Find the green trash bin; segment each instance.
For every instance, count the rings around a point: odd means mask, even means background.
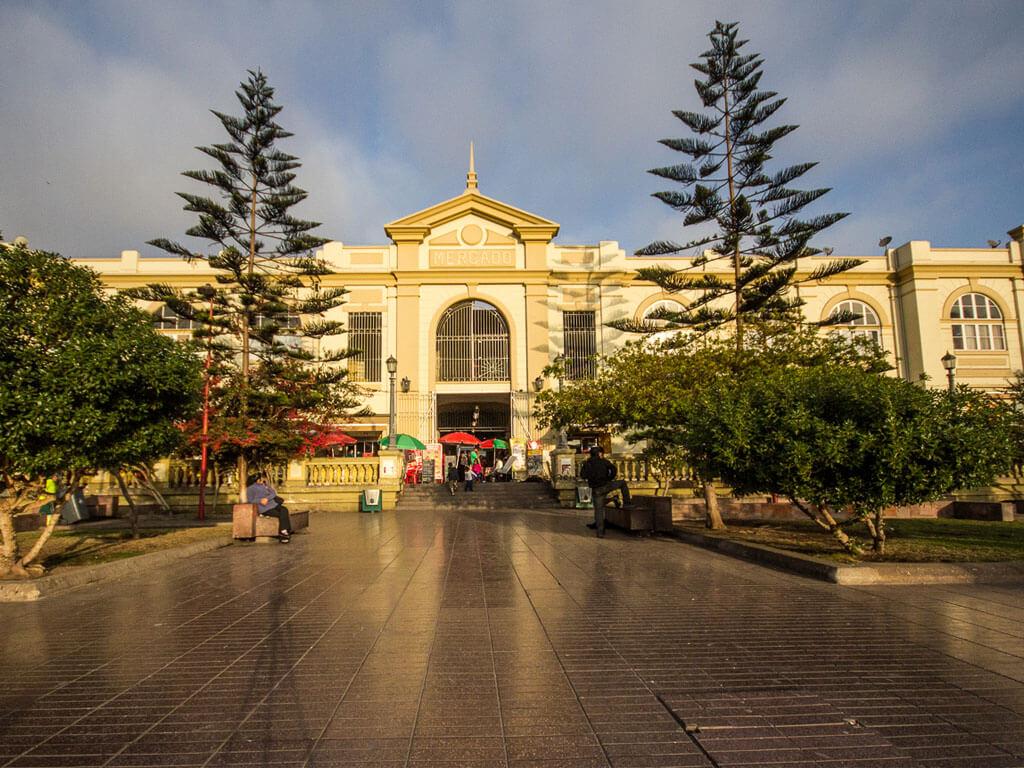
[[[593,503],[592,490],[587,484],[577,484],[576,489],[576,509],[593,509]]]
[[[361,494],[360,501],[360,508],[362,512],[378,512],[382,511],[382,494],[380,489],[364,489]]]

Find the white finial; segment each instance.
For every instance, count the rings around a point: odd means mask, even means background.
[[[477,179],[477,175],[475,171],[474,150],[474,145],[471,140],[470,145],[469,170],[467,174],[466,190],[467,192],[477,190],[478,186]]]

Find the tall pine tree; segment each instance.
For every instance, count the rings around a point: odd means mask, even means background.
[[[760,55],[741,52],[749,41],[737,39],[738,24],[717,22],[708,36],[712,45],[692,67],[704,76],[694,82],[704,112],[672,111],[693,135],[686,138],[662,139],[661,144],[688,157],[690,161],[649,171],[656,176],[685,185],[686,190],[658,192],[653,195],[684,215],[684,227],[710,225],[717,231],[682,244],[659,239],[639,251],[637,255],[658,256],[697,252],[687,267],[677,270],[659,266],[637,270],[641,278],[653,282],[678,299],[682,310],[658,309],[642,322],[626,320],[609,324],[623,331],[648,334],[668,330],[691,329],[700,335],[734,322],[737,348],[742,349],[745,324],[800,321],[802,300],[789,289],[799,283],[821,280],[864,263],[854,259],[836,259],[817,267],[809,275],[797,276],[797,260],[822,252],[809,244],[815,235],[848,215],[842,212],[800,217],[803,210],[830,190],[800,191],[789,186],[817,164],[803,163],[772,172],[766,170],[776,143],[798,128],[794,125],[765,126],[786,100],[774,92],[759,90],[763,60]],[[707,263],[720,260],[731,261],[732,273],[703,271]],[[854,317],[846,313],[832,316],[824,324],[847,322]]]
[[[239,117],[213,111],[227,133],[230,141],[197,148],[220,166],[214,170],[185,171],[182,175],[212,187],[214,197],[179,192],[186,211],[198,214],[198,223],[185,234],[211,243],[213,253],[198,252],[180,243],[161,238],[149,244],[193,262],[204,261],[215,271],[217,284],[212,295],[156,284],[133,295],[161,302],[199,326],[197,334],[211,354],[213,379],[210,438],[222,461],[226,452],[235,455],[239,488],[244,491],[250,462],[285,458],[297,448],[311,424],[323,424],[357,406],[359,391],[337,363],[354,353],[341,347],[328,353],[303,340],[319,340],[343,334],[343,323],[325,319],[324,314],[344,302],[345,288],[322,286],[322,280],[332,269],[312,252],[329,241],[311,233],[320,223],[295,218],[290,211],[308,195],[293,183],[299,159],[278,149],[277,142],[292,136],[275,121],[282,108],[273,102],[274,93],[262,71],[250,71],[236,95],[244,113]]]

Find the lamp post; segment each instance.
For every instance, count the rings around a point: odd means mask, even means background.
[[[563,374],[563,367],[566,360],[564,354],[559,354],[554,361],[557,367],[557,381],[558,393],[560,394],[562,390]],[[560,427],[558,434],[558,448],[563,449],[567,447],[567,435],[564,427]]]
[[[952,395],[955,391],[955,372],[957,359],[955,355],[948,351],[941,359],[943,367],[946,371],[948,386],[948,392]]]
[[[208,438],[209,416],[210,370],[212,356],[212,323],[213,319],[215,290],[209,283],[196,290],[198,294],[209,301],[207,352],[204,364],[204,388],[202,414],[201,457],[198,511],[198,519],[204,522],[206,509],[206,490],[208,471]]]
[[[389,410],[389,447],[394,449],[396,441],[395,433],[396,429],[396,376],[398,361],[392,354],[386,361],[386,366],[389,376],[389,389],[390,395],[389,399],[390,403]]]

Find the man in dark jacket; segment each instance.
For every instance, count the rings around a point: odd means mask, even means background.
[[[621,490],[624,505],[630,504],[630,493],[625,480],[616,480],[617,471],[613,463],[603,458],[603,449],[596,446],[590,449],[590,458],[583,463],[580,470],[580,477],[585,480],[592,491],[595,519],[594,523],[589,526],[597,529],[597,537],[604,537],[605,531],[605,505],[608,494],[615,490]]]

